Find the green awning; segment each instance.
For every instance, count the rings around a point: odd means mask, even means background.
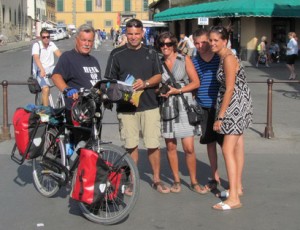
[[[200,17],[216,18],[217,17],[300,17],[300,0],[269,0],[265,1],[259,0],[225,0],[219,1],[198,4],[180,7],[171,8],[154,15],[154,21],[168,21],[190,19],[194,19]]]

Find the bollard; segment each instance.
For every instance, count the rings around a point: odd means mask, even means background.
[[[264,136],[262,137],[268,138],[270,138],[269,139],[274,137],[274,134],[272,124],[272,88],[274,81],[274,80],[269,78],[267,81],[268,87],[267,107],[267,126],[265,128]]]
[[[11,136],[8,124],[8,92],[7,94],[8,81],[4,80],[3,82],[2,80],[3,94],[3,124],[2,131],[1,140],[7,140],[11,139]]]

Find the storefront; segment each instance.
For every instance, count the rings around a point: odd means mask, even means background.
[[[267,36],[270,43],[274,38],[283,46],[287,41],[287,32],[294,31],[300,35],[300,0],[270,0],[262,2],[261,0],[226,0],[224,1],[218,1],[180,7],[171,8],[154,15],[154,21],[162,21],[170,23],[170,30],[176,34],[183,32],[190,34],[199,27],[197,21],[199,17],[205,17],[209,18],[209,23],[208,28],[213,25],[218,25],[220,24],[231,29],[231,39],[232,47],[236,49],[242,59],[253,62],[255,59],[256,47],[262,36]]]

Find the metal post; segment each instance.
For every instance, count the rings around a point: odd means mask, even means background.
[[[3,82],[2,80],[3,94],[3,123],[1,139],[3,140],[7,140],[11,139],[11,136],[8,124],[8,95],[7,91],[8,81],[4,80]]]
[[[274,134],[272,124],[272,88],[274,81],[274,80],[269,78],[267,81],[268,86],[268,90],[267,107],[267,126],[265,128],[264,137],[269,139],[274,137]]]

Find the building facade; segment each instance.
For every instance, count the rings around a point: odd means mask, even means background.
[[[56,22],[60,24],[65,24],[69,27],[71,25],[77,27],[85,23],[92,25],[95,29],[99,29],[108,31],[112,28],[119,29],[119,27],[126,19],[131,18],[137,18],[143,20],[149,20],[149,4],[155,1],[153,0],[85,0],[81,1],[71,0],[56,0]]]
[[[283,16],[272,16],[272,13],[263,16],[258,13],[250,15],[239,15],[237,8],[232,7],[232,11],[224,13],[221,10],[225,8],[220,4],[240,3],[237,1],[227,1],[217,3],[217,1],[199,1],[196,5],[192,6],[188,3],[193,0],[182,0],[180,4],[178,0],[160,0],[150,5],[150,12],[154,12],[153,15],[155,19],[155,14],[159,14],[165,11],[172,7],[179,6],[177,15],[183,14],[177,17],[175,14],[165,21],[160,19],[159,21],[169,22],[169,30],[178,36],[182,32],[188,35],[192,34],[193,31],[200,27],[205,27],[209,28],[214,25],[222,25],[230,29],[231,33],[231,38],[232,48],[236,49],[241,59],[246,61],[255,62],[257,52],[256,48],[262,36],[266,36],[269,45],[272,41],[276,42],[282,47],[281,52],[283,58],[285,52],[284,48],[288,40],[287,33],[294,30],[299,37],[300,33],[300,2],[292,1],[294,6],[286,5],[287,3],[283,0],[277,0],[278,4],[274,4],[274,11],[276,11],[276,7],[280,7],[284,10],[287,10]],[[203,25],[199,24],[198,18],[181,13],[181,9],[186,9],[186,6],[192,8],[191,12],[195,12],[208,18],[208,25]],[[219,15],[209,16],[216,8],[210,8],[205,11],[205,6],[214,2],[217,4],[213,6],[219,6]],[[249,4],[254,10],[256,5],[260,5],[257,0],[244,0],[239,2],[245,4]],[[292,11],[290,16],[287,11]],[[171,7],[167,6],[172,2]],[[243,6],[238,8],[243,10]]]
[[[12,41],[16,41],[24,39],[26,35],[27,23],[27,0],[0,0],[0,8],[1,6],[0,15],[0,34],[5,36],[8,40],[8,42]]]

